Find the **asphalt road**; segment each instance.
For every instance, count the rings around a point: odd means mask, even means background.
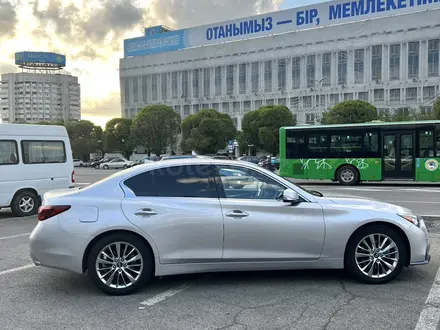
[[[187,330],[225,329],[234,330],[257,329],[269,330],[276,329],[354,329],[414,329],[419,321],[420,329],[429,330],[426,322],[434,313],[425,304],[429,294],[430,300],[437,301],[440,297],[437,286],[433,283],[440,265],[440,229],[431,225],[432,259],[430,265],[406,268],[396,280],[386,285],[376,286],[360,284],[341,271],[298,271],[204,274],[167,277],[156,279],[139,293],[122,297],[106,296],[93,288],[87,276],[33,266],[28,255],[28,237],[36,223],[36,219],[31,217],[18,219],[0,219],[0,316],[2,320],[2,329],[124,329]]]

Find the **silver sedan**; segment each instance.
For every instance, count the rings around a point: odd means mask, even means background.
[[[97,288],[108,294],[129,294],[140,288],[153,276],[203,272],[296,269],[345,269],[358,280],[372,284],[386,283],[396,277],[404,266],[428,264],[430,244],[426,227],[422,218],[410,210],[394,205],[371,200],[325,197],[316,192],[305,190],[267,170],[248,162],[195,158],[145,164],[116,173],[105,179],[82,189],[49,192],[44,197],[38,216],[39,221],[30,238],[30,255],[35,264],[80,273],[88,272],[90,279]],[[233,171],[247,176],[246,185],[238,187],[228,184]]]

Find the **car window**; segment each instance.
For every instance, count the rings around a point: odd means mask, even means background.
[[[275,200],[279,199],[286,188],[285,187],[269,177],[255,170],[233,166],[223,166],[217,165],[217,174],[222,186],[221,191],[221,197],[227,198],[248,199],[264,199]]]
[[[218,197],[214,182],[214,170],[211,166],[205,165],[188,165],[184,166],[176,166],[158,169],[143,173],[126,180],[124,184],[132,190],[136,196],[176,197],[191,198],[216,198]]]

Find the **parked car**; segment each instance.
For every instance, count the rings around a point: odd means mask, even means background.
[[[84,165],[83,161],[79,159],[73,159],[73,163],[74,167],[83,167]]]
[[[108,162],[104,162],[99,165],[100,167],[100,169],[118,169],[123,168],[125,169],[129,167],[132,163],[132,161],[130,161],[124,158],[116,158]]]
[[[250,162],[254,164],[258,164],[259,160],[260,159],[256,156],[242,156],[237,159],[238,160],[243,161]]]
[[[143,158],[139,160],[134,161],[127,167],[132,167],[143,164],[154,162],[154,160],[152,160],[148,157],[144,157],[146,158]]]
[[[112,160],[116,158],[114,157],[107,157],[105,158],[91,162],[90,165],[90,167],[92,167],[96,169],[99,169],[101,164],[104,163],[110,162]]]
[[[28,216],[36,214],[44,194],[50,190],[74,187],[74,170],[71,147],[69,137],[65,127],[61,126],[43,125],[9,124],[0,124],[0,208],[10,207],[16,217]]]
[[[424,220],[411,210],[396,205],[365,199],[334,197],[320,197],[271,172],[251,163],[197,158],[150,163],[122,171],[81,189],[66,191],[53,191],[45,194],[38,216],[39,221],[30,237],[30,256],[36,265],[72,271],[81,274],[87,272],[94,286],[106,293],[115,295],[136,292],[154,276],[221,271],[296,269],[345,269],[358,280],[371,284],[381,284],[393,280],[405,266],[429,264],[430,241]],[[242,171],[252,178],[256,183],[245,189],[226,188],[222,183],[225,170]]]
[[[205,158],[204,156],[196,155],[173,155],[171,156],[166,156],[162,157],[161,161],[169,160],[180,159],[186,159],[201,158]]]

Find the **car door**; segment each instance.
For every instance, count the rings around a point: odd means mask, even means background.
[[[134,196],[126,196],[122,203],[122,208],[125,215],[132,223],[144,231],[154,242],[159,252],[159,259],[162,264],[217,262],[221,261],[223,245],[223,219],[214,178],[215,171],[213,166],[207,165],[186,165],[184,166],[174,166],[147,171],[126,180],[124,184],[134,192]]]
[[[317,203],[305,201],[295,205],[283,202],[281,196],[286,187],[264,173],[257,170],[240,166],[229,166],[217,165],[217,179],[220,199],[224,220],[224,250],[223,255],[224,261],[241,261],[245,262],[256,261],[303,261],[319,259],[324,242],[325,228],[322,207]],[[240,173],[246,172],[248,180],[244,186],[236,186],[228,184],[229,179],[222,174],[236,170]]]

